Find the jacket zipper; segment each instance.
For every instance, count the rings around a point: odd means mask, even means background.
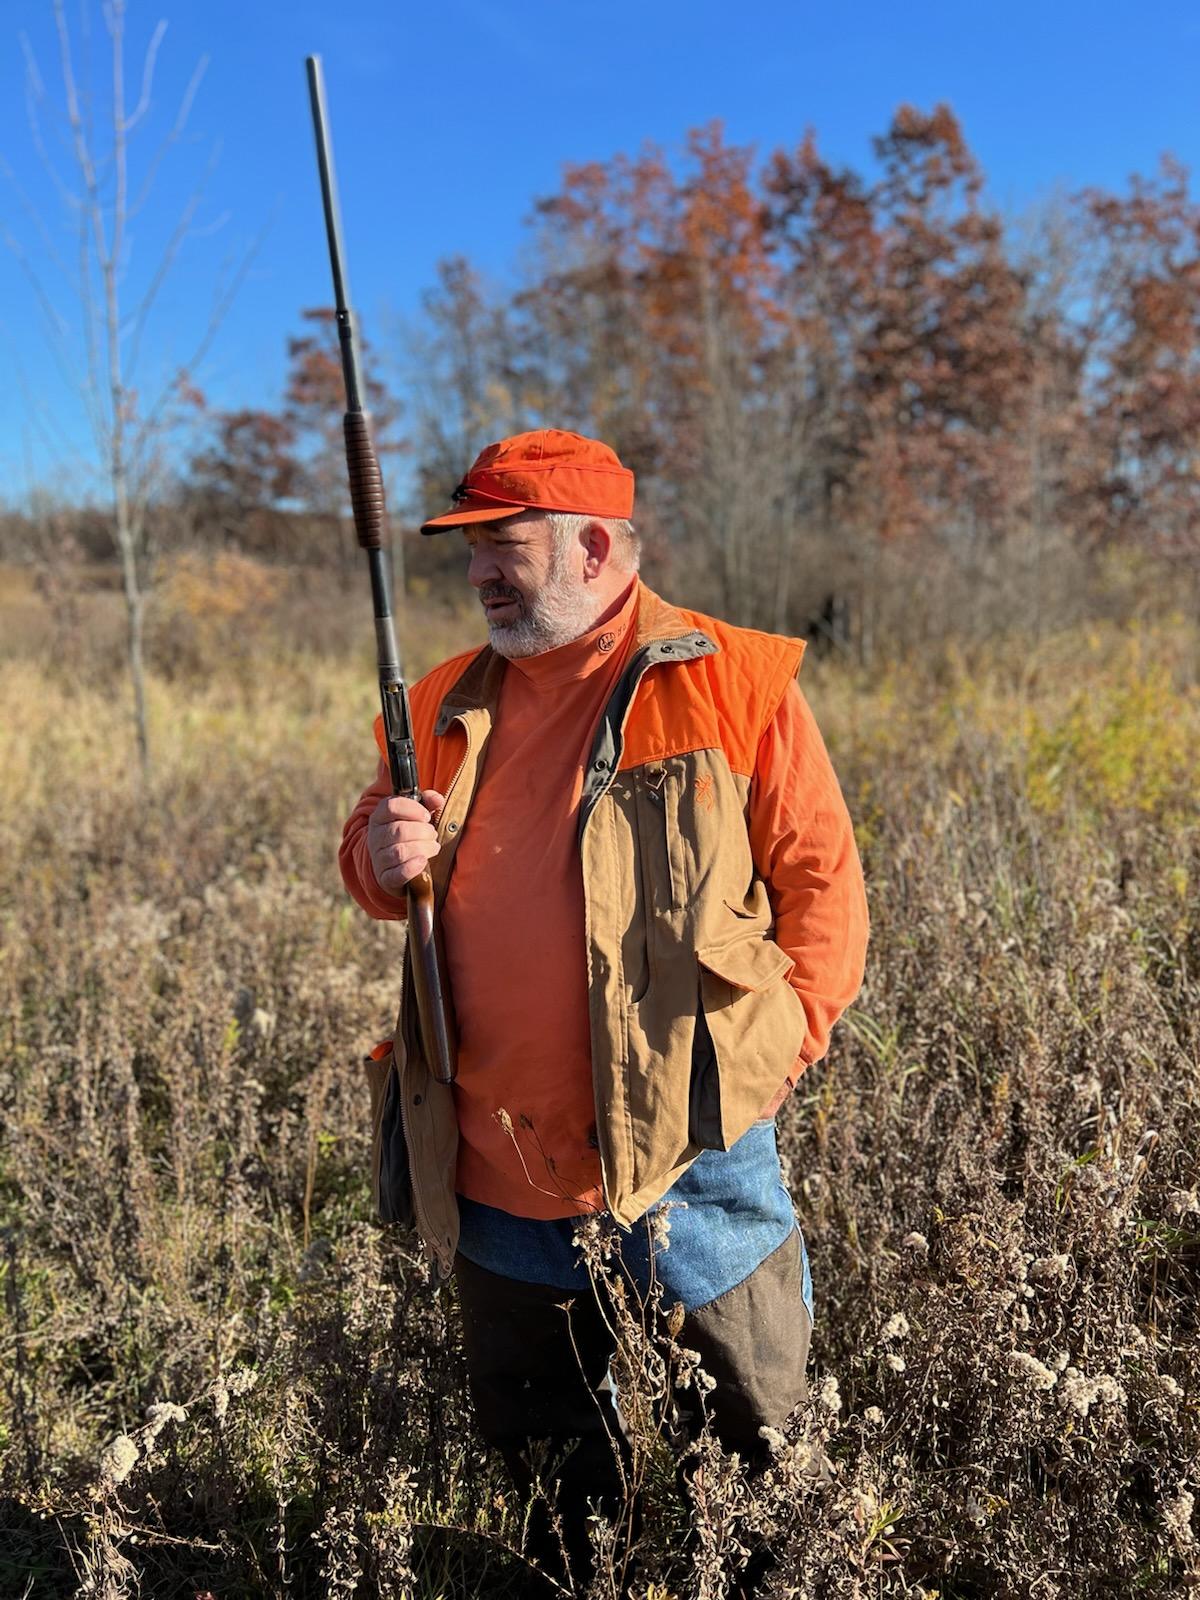
[[[630,663],[623,678],[614,691],[614,695],[619,692],[623,682],[631,676],[628,698],[616,731],[615,746],[607,781],[592,800],[578,839],[582,869],[583,840],[588,823],[614,782],[623,748],[625,728],[632,710],[637,690],[644,675],[656,663],[649,659],[648,645]],[[597,1139],[604,1201],[609,1214],[616,1220],[609,1175],[609,1163],[606,1159],[607,1122],[595,1097],[595,1075],[593,1069],[593,1107],[596,1114]],[[589,951],[591,947],[591,924],[589,901],[585,890],[585,937]],[[617,1224],[630,1232],[629,1225]],[[602,712],[600,726],[605,723]]]
[[[471,734],[469,726],[461,714],[451,720],[462,722],[466,743],[463,757],[451,780],[446,792],[443,811],[449,808],[451,798],[465,768],[471,752]]]

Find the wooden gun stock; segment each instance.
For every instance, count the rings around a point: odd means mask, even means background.
[[[434,891],[430,872],[427,868],[407,883],[408,911],[408,936],[411,946],[411,968],[417,1004],[423,1049],[429,1066],[439,1083],[452,1084],[456,1078],[457,1042],[449,996],[442,981],[446,968],[440,926],[434,914]]]

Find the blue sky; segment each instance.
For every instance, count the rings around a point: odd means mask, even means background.
[[[838,7],[785,0],[603,0],[515,3],[498,0],[290,0],[128,0],[126,75],[135,101],[145,47],[160,17],[167,20],[151,109],[130,151],[134,185],[166,129],[200,56],[210,57],[182,143],[167,153],[151,200],[133,225],[126,295],[135,302],[199,174],[220,150],[187,243],[146,327],[139,380],[145,391],[192,350],[207,324],[215,288],[258,238],[255,260],[197,378],[213,406],[270,405],[280,398],[287,336],[298,330],[302,307],[329,302],[329,282],[302,65],[307,52],[323,55],[352,292],[368,334],[384,345],[401,319],[415,316],[439,256],[463,252],[500,281],[512,270],[533,198],[554,190],[563,162],[604,158],[647,140],[677,148],[688,128],[719,116],[732,140],[766,150],[796,143],[810,125],[827,155],[863,168],[897,104],[951,102],[988,177],[991,199],[1014,214],[1064,188],[1118,186],[1171,150],[1193,169],[1200,155],[1200,7],[1192,0],[1161,0],[1141,8],[1113,1],[863,0]],[[0,499],[20,500],[31,478],[83,484],[89,445],[82,409],[47,345],[39,303],[12,252],[0,251]],[[25,107],[23,33],[56,107],[62,97],[51,0],[5,0],[0,10],[0,152],[70,258],[73,230],[34,149]],[[11,188],[0,177],[0,221],[38,266],[79,350],[78,312]],[[64,0],[77,48],[83,11],[89,11],[99,110],[108,48],[98,1]],[[47,147],[63,175],[70,163],[52,123]]]

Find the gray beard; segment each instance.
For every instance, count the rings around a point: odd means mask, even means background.
[[[511,622],[488,622],[489,641],[496,653],[509,659],[523,658],[543,653],[571,642],[590,630],[604,607],[582,587],[561,572],[553,573],[535,596],[518,601],[519,615]]]

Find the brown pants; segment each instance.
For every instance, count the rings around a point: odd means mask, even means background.
[[[459,1255],[456,1264],[468,1375],[478,1423],[486,1440],[500,1453],[520,1495],[529,1496],[534,1484],[532,1441],[543,1441],[541,1481],[554,1491],[571,1577],[585,1582],[591,1565],[586,1520],[592,1505],[614,1518],[627,1511],[624,1484],[630,1449],[620,1428],[608,1377],[616,1340],[595,1296],[512,1280],[475,1265]],[[701,1367],[716,1383],[704,1399],[709,1418],[720,1443],[753,1467],[768,1458],[759,1427],[779,1427],[806,1396],[805,1372],[812,1326],[802,1298],[800,1238],[796,1231],[738,1286],[686,1315],[677,1342],[701,1355]],[[563,1576],[560,1544],[542,1502],[531,1519],[528,1548],[548,1570]]]

